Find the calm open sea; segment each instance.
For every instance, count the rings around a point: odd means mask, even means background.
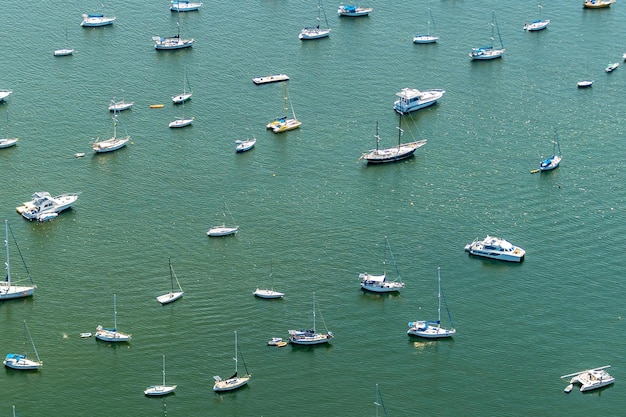
[[[379,384],[387,415],[555,416],[620,415],[626,402],[624,244],[626,69],[603,72],[625,52],[626,4],[619,2],[604,10],[583,10],[581,1],[545,3],[541,14],[536,1],[369,1],[375,12],[363,19],[338,18],[335,3],[324,4],[332,32],[328,39],[301,43],[297,36],[303,26],[316,24],[316,0],[207,2],[201,11],[180,15],[180,35],[197,39],[192,50],[156,52],[150,37],[176,34],[178,16],[170,12],[168,1],[106,1],[104,13],[118,17],[112,28],[80,28],[81,14],[102,12],[100,1],[33,2],[27,9],[3,4],[0,34],[5,43],[0,68],[0,88],[14,89],[6,104],[0,105],[0,136],[19,136],[19,146],[0,151],[2,184],[0,218],[8,220],[39,288],[33,298],[0,304],[0,355],[23,350],[23,323],[26,319],[44,367],[39,373],[0,371],[0,415],[10,415],[13,404],[20,416],[374,416],[375,385]],[[377,121],[384,147],[397,141],[397,116],[392,109],[395,93],[404,87],[447,89],[439,105],[413,114],[403,121],[404,140],[429,139],[410,161],[382,166],[367,166],[357,158],[373,146]],[[35,191],[82,193],[74,208],[50,223],[27,223],[14,210]],[[453,339],[426,343],[406,336],[407,321],[437,317],[437,266],[457,332]],[[388,237],[406,288],[397,296],[366,295],[359,290],[359,272],[382,273],[384,235]],[[503,237],[527,249],[526,262],[512,265],[467,257],[463,245],[487,234]],[[319,300],[318,329],[325,325],[337,335],[328,347],[266,347],[266,340],[312,324],[312,292]],[[266,123],[283,112],[283,85],[253,85],[251,78],[280,72],[290,75],[288,93],[302,128],[279,136],[265,130]],[[593,394],[565,393],[560,375],[610,363],[615,386]],[[93,137],[109,138],[113,128],[107,106],[113,97],[135,102],[134,108],[119,115],[118,132],[131,134],[133,143],[116,153],[92,156],[90,146]],[[233,332],[237,329],[244,363],[253,376],[247,388],[219,396],[212,391],[213,375],[229,376],[233,371]],[[470,48],[489,44],[492,9],[496,14],[506,52],[503,60],[471,63]],[[117,328],[134,335],[130,345],[110,346],[78,335],[113,323],[113,294],[117,294]],[[182,91],[185,69],[194,95],[184,112],[196,120],[191,128],[171,130],[167,124],[183,112],[169,98]],[[225,202],[241,230],[235,237],[208,239],[206,229],[222,222]],[[162,382],[161,355],[167,354],[167,381],[179,387],[174,395],[161,399],[143,397],[145,387]],[[169,257],[185,292],[184,299],[163,307],[154,298],[169,290]],[[558,171],[530,174],[551,151],[556,129],[564,156]],[[413,45],[413,34],[426,31],[429,7],[442,40],[436,45]],[[286,293],[284,300],[266,301],[251,296],[257,286],[272,286]],[[553,19],[547,31],[527,34],[521,26],[540,17]],[[251,152],[235,155],[235,140],[255,136],[259,141]],[[69,45],[77,50],[72,57],[54,58],[52,51]],[[24,276],[18,255],[12,252],[14,277]],[[590,77],[594,88],[579,91],[576,82]]]

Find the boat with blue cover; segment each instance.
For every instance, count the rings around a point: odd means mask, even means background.
[[[338,9],[338,14],[341,16],[353,17],[368,16],[370,12],[372,12],[374,8],[367,8],[361,7],[354,5],[340,5]]]
[[[497,22],[495,15],[495,11],[492,14],[491,31],[492,29],[491,37],[492,43],[495,39],[493,34],[497,32],[498,37],[499,41],[499,47],[495,47],[494,44],[477,48],[473,48],[469,55],[472,60],[489,60],[499,58],[501,58],[505,51]]]

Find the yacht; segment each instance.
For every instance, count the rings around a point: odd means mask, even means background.
[[[465,251],[469,252],[472,255],[495,259],[504,261],[517,262],[521,262],[524,258],[525,254],[525,250],[520,247],[514,245],[506,240],[488,235],[484,240],[475,239],[472,243],[465,246]]]
[[[398,112],[403,114],[418,110],[422,108],[427,107],[434,104],[445,94],[445,90],[441,89],[434,89],[422,91],[417,89],[405,88],[395,94],[400,98],[394,102],[394,109]]]
[[[561,378],[567,378],[572,377],[568,386],[564,390],[564,392],[568,393],[572,390],[574,385],[580,385],[580,391],[583,392],[600,388],[614,383],[615,378],[608,373],[605,369],[610,367],[610,364],[602,367],[578,372],[562,376]]]
[[[53,197],[47,192],[37,192],[33,194],[33,198],[31,201],[25,202],[20,206],[16,207],[17,212],[21,214],[25,218],[32,221],[33,220],[43,221],[50,220],[57,217],[58,213],[70,208],[73,203],[77,200],[78,195],[74,194],[64,194],[54,197]]]

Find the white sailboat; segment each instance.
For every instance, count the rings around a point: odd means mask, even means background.
[[[73,54],[74,50],[73,48],[65,47],[60,49],[54,50],[53,55],[56,56],[68,56]],[[65,43],[67,46],[67,27],[65,30]]]
[[[301,126],[302,122],[297,119],[293,106],[289,98],[287,91],[287,86],[285,82],[284,89],[284,108],[285,114],[287,114],[291,105],[292,119],[287,116],[282,117],[278,117],[274,120],[268,123],[266,126],[267,129],[271,129],[275,133],[280,133],[298,128]]]
[[[0,138],[0,149],[4,148],[8,148],[13,146],[16,145],[19,139],[17,137],[13,138]],[[7,111],[7,127],[9,123],[9,114]]]
[[[147,396],[163,396],[174,392],[178,385],[166,385],[166,380],[165,359],[165,355],[163,355],[163,370],[162,372],[163,376],[163,380],[162,385],[154,385],[149,387],[144,390],[144,394]]]
[[[406,334],[427,338],[443,338],[450,337],[456,333],[455,328],[447,329],[441,327],[441,299],[442,297],[441,290],[440,267],[438,267],[438,319],[435,321],[421,321],[409,322],[409,329]],[[446,302],[446,310],[447,310],[451,325],[453,326],[451,317]]]
[[[253,294],[257,297],[261,298],[270,299],[282,298],[285,294],[274,290],[273,283],[273,279],[272,268],[270,268],[271,289],[261,289],[257,287]]]
[[[540,12],[540,18],[533,21],[529,24],[530,23],[525,23],[523,27],[524,30],[529,31],[537,31],[545,29],[548,25],[549,25],[550,21],[549,19],[541,19],[541,12],[543,8],[543,7],[540,2],[538,5]]]
[[[172,128],[180,128],[191,125],[194,121],[194,117],[186,117],[185,112],[185,104],[183,100],[182,105],[182,116],[169,123],[169,127]]]
[[[222,225],[214,226],[207,231],[207,235],[210,237],[218,237],[230,235],[237,233],[239,227],[235,225],[227,226],[225,222]],[[223,215],[225,219],[228,212],[234,225],[234,219],[228,210],[225,202],[224,207]]]
[[[156,297],[158,302],[162,304],[167,304],[172,302],[182,297],[184,293],[176,276],[171,264],[171,260],[168,258],[170,274],[171,288],[170,292]],[[179,291],[175,291],[174,282],[175,280]]]
[[[424,34],[418,34],[414,36],[413,41],[414,43],[419,44],[435,43],[439,40],[439,36],[433,35],[430,32],[430,26],[432,22],[434,28],[435,23],[432,14],[431,10],[429,8],[429,18],[427,24],[427,32]]]
[[[367,273],[362,273],[358,276],[361,280],[361,288],[367,291],[379,293],[398,292],[406,285],[401,280],[400,273],[386,236],[385,235],[384,248],[384,255],[383,260],[384,270],[382,275],[374,275]],[[397,277],[395,281],[388,281],[386,268],[387,264],[387,252],[389,252],[397,274]]]
[[[238,353],[239,355],[237,340],[237,333],[235,330],[235,355],[233,359],[235,363],[235,373],[231,377],[227,379],[223,379],[217,375],[213,377],[215,381],[213,389],[215,392],[219,392],[230,391],[237,389],[247,384],[251,376],[248,372],[244,360],[244,367],[246,371],[244,376],[238,377]]]
[[[326,16],[325,12],[322,6],[322,1],[320,0],[318,4],[318,10],[317,25],[314,27],[306,27],[302,29],[299,35],[299,40],[306,40],[317,39],[321,38],[328,37],[331,31]],[[325,28],[320,27],[321,17],[322,13],[324,16],[325,24]]]
[[[34,342],[30,333],[27,325],[25,320],[24,325],[25,336],[29,340],[32,347],[37,360],[32,360],[27,357],[27,353],[21,354],[11,353],[7,354],[3,362],[3,364],[7,367],[18,370],[37,370],[41,368],[43,364],[38,355]],[[25,347],[27,343],[25,340]]]
[[[117,125],[118,121],[117,116],[117,111],[114,110],[114,114],[112,118],[113,124],[113,135],[110,139],[99,141],[101,140],[97,140],[92,143],[92,150],[96,153],[105,153],[112,152],[121,148],[125,146],[130,140],[130,136],[128,135],[121,137],[117,137]]]
[[[564,390],[565,393],[570,393],[574,385],[580,385],[580,391],[583,392],[600,388],[614,383],[615,379],[605,370],[611,366],[607,365],[601,367],[577,372],[560,377],[563,378],[572,378]]]
[[[327,343],[334,337],[333,333],[327,330],[326,333],[317,333],[316,326],[316,302],[315,293],[313,293],[313,329],[289,330],[289,340],[292,344],[303,345],[313,345]]]
[[[190,99],[191,99],[193,93],[192,93],[187,74],[186,67],[185,68],[183,79],[183,93],[181,94],[176,95],[172,97],[172,100],[174,104],[181,104]]]
[[[116,305],[116,294],[114,294],[114,328],[105,328],[98,324],[95,335],[96,339],[109,342],[129,342],[132,338],[130,334],[123,333],[117,330],[117,325],[116,318],[117,314]]]
[[[495,15],[495,12],[492,12],[491,31],[491,45],[477,48],[473,48],[469,55],[472,60],[489,60],[499,58],[504,54],[505,50]],[[494,46],[494,40],[495,42],[494,34],[496,31],[499,39],[499,47]]]
[[[553,142],[553,154],[549,157],[541,161],[539,169],[541,171],[548,171],[557,168],[560,164],[562,157],[560,145],[556,131],[555,132],[555,139]]]
[[[8,221],[5,219],[5,230],[6,264],[6,277],[4,281],[0,282],[0,301],[3,301],[11,299],[28,297],[33,295],[36,287],[34,284],[32,286],[16,285],[12,282],[10,262],[10,256],[8,235],[9,231]],[[28,276],[32,284],[32,278],[20,251],[14,236],[11,232],[15,244],[21,257]]]
[[[187,48],[192,47],[196,39],[191,38],[185,39],[181,39],[180,34],[180,17],[177,22],[177,35],[167,37],[153,36],[152,39],[155,42],[154,47],[157,51],[160,50],[175,50]]]

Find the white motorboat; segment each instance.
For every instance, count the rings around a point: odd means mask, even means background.
[[[238,226],[226,226],[226,222],[221,225],[212,227],[207,231],[207,236],[212,237],[218,237],[236,234],[238,230]],[[224,205],[223,217],[226,218],[227,212],[231,219],[234,224],[234,219],[232,215],[228,210],[225,202]]]
[[[43,221],[52,219],[61,212],[67,209],[71,208],[72,204],[78,199],[78,194],[64,194],[53,197],[47,192],[37,192],[33,194],[33,198],[30,202],[25,202],[20,206],[16,207],[16,211],[29,220],[34,220]]]
[[[171,264],[171,260],[168,259],[170,274],[170,279],[171,287],[170,292],[156,297],[157,301],[162,304],[168,304],[182,297],[184,293],[175,273]],[[174,285],[174,280],[176,283],[176,288]]]
[[[99,27],[103,26],[112,25],[116,18],[117,17],[108,17],[103,14],[83,14],[83,21],[81,22],[81,26],[86,27]]]
[[[37,370],[41,368],[43,364],[38,355],[34,342],[30,333],[27,325],[25,320],[24,325],[25,335],[30,342],[32,346],[34,352],[37,359],[35,360],[28,358],[26,353],[22,354],[18,354],[12,353],[7,354],[3,362],[3,364],[7,367],[18,370]]]
[[[236,140],[236,152],[239,153],[245,152],[251,149],[255,146],[256,142],[256,138],[254,136],[252,139],[244,140]]]
[[[409,329],[407,332],[408,335],[431,339],[452,337],[456,332],[453,326],[451,317],[446,303],[445,307],[446,307],[452,328],[448,329],[441,327],[441,301],[442,297],[441,286],[440,269],[438,266],[438,320],[430,320],[408,322]]]
[[[485,46],[477,48],[473,48],[469,55],[472,60],[490,60],[502,57],[505,51],[502,40],[498,25],[496,20],[495,13],[492,13],[491,31],[491,39],[494,40],[494,31],[497,31],[499,42],[498,48],[493,45]]]
[[[442,98],[446,91],[442,89],[433,89],[421,91],[417,89],[408,88],[404,88],[399,92],[395,94],[400,98],[394,102],[393,108],[398,112],[403,114],[411,112],[436,104],[439,99]]]
[[[592,86],[594,81],[592,80],[582,80],[578,82],[577,85],[580,88],[587,88]]]
[[[317,305],[315,297],[315,293],[313,293],[313,329],[290,330],[288,331],[289,335],[289,340],[292,344],[301,345],[314,345],[328,343],[334,336],[332,332],[326,330],[326,333],[318,333],[316,329],[316,309]]]
[[[340,16],[355,17],[368,16],[373,10],[373,8],[361,7],[354,5],[340,5],[337,11]]]
[[[524,258],[525,254],[525,250],[503,239],[487,235],[483,240],[477,239],[465,246],[465,251],[469,252],[471,255],[484,257],[499,260],[513,262],[521,262]]]
[[[0,102],[4,101],[13,91],[9,89],[0,89]]]
[[[134,102],[125,102],[124,100],[115,102],[115,98],[114,101],[113,99],[108,107],[109,111],[118,112],[126,110],[131,108],[134,104]]]
[[[412,156],[417,149],[423,146],[428,142],[424,139],[407,143],[401,143],[401,140],[403,132],[401,125],[402,114],[399,112],[398,141],[398,145],[390,148],[380,149],[379,146],[380,141],[378,121],[376,127],[376,148],[362,154],[359,159],[365,159],[369,164],[374,164],[394,162],[406,159]]]
[[[572,377],[568,386],[567,385],[563,392],[570,393],[574,385],[580,385],[580,391],[583,392],[600,388],[614,383],[615,378],[608,373],[605,369],[609,368],[611,366],[609,365],[601,367],[582,371],[562,376],[560,378],[568,378]]]
[[[619,62],[615,62],[608,65],[605,69],[606,72],[608,73],[612,72],[620,66]]]
[[[237,333],[235,330],[235,355],[233,358],[235,362],[235,372],[231,377],[227,379],[223,379],[218,376],[214,376],[215,383],[213,389],[216,392],[232,391],[241,387],[245,385],[249,382],[251,376],[248,372],[244,362],[244,367],[246,370],[245,376],[238,376],[238,356]]]
[[[187,0],[171,0],[170,10],[174,12],[180,12],[197,11],[203,6],[203,2],[191,2]]]
[[[286,74],[275,74],[268,76],[256,77],[252,79],[253,83],[258,85],[262,84],[286,81],[290,79]]]
[[[17,144],[18,140],[18,138],[1,138],[0,141],[0,149],[5,148],[11,147]]]
[[[121,332],[117,330],[116,315],[117,317],[116,302],[116,294],[114,294],[114,328],[105,328],[99,324],[96,329],[95,338],[102,341],[119,343],[120,342],[128,342],[132,339],[131,335]]]
[[[144,390],[144,394],[147,396],[163,396],[174,392],[178,385],[166,385],[165,357],[163,354],[163,372],[162,370],[163,378],[162,385],[154,385],[149,387]]]
[[[318,9],[317,25],[313,27],[304,27],[301,31],[299,35],[299,40],[310,40],[323,38],[328,37],[331,31],[326,16],[324,9],[323,9],[321,0],[319,0]],[[324,15],[325,27],[320,27],[321,17],[322,13]]]
[[[32,278],[17,245],[17,241],[11,232],[16,247],[25,267],[25,270],[32,285],[31,286],[21,285],[17,285],[12,281],[9,245],[9,231],[8,220],[5,220],[5,228],[6,266],[6,275],[4,280],[0,281],[0,301],[12,299],[28,297],[33,295],[36,287],[33,282]]]
[[[555,169],[559,166],[562,159],[561,149],[560,148],[560,144],[557,137],[555,132],[555,139],[553,143],[554,146],[553,153],[550,157],[543,159],[540,163],[539,171],[547,171]]]
[[[362,273],[358,276],[361,280],[361,288],[367,291],[379,293],[398,292],[406,285],[401,280],[400,273],[387,238],[385,235],[384,244],[384,249],[383,264],[385,269],[382,275],[374,275],[367,273]],[[395,281],[388,281],[386,268],[387,264],[387,253],[389,253],[397,274],[397,277]]]

